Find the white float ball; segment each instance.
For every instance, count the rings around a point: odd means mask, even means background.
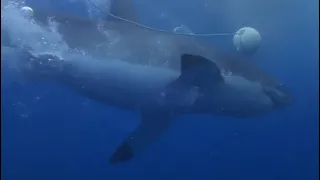
[[[234,44],[237,49],[237,51],[245,53],[253,53],[257,50],[259,49],[261,42],[261,38],[260,34],[256,29],[249,27],[244,27],[240,29],[239,29],[234,36],[233,41]]]
[[[20,10],[21,12],[25,17],[30,18],[33,16],[33,9],[31,7],[25,6],[23,8],[22,6]]]

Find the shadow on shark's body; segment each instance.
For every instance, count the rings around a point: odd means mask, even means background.
[[[194,37],[178,36],[149,30],[124,22],[112,19],[99,23],[69,16],[64,16],[56,14],[54,20],[60,23],[58,30],[70,47],[82,49],[94,56],[107,59],[99,62],[90,61],[80,59],[85,57],[81,57],[65,60],[59,58],[52,55],[43,55],[36,57],[26,52],[23,63],[29,65],[25,72],[31,74],[53,79],[72,88],[88,97],[101,102],[126,109],[135,110],[141,114],[141,122],[138,128],[131,133],[122,143],[108,161],[113,164],[126,161],[142,151],[160,136],[174,120],[180,114],[192,113],[221,115],[237,117],[253,117],[270,111],[274,109],[291,105],[292,101],[290,94],[283,85],[250,62],[241,60],[219,52],[215,49],[200,43]],[[35,9],[35,19],[40,23],[46,24],[46,18],[50,15]],[[112,11],[119,15],[123,12],[118,3],[123,3],[122,7],[126,5],[123,1],[118,0]]]

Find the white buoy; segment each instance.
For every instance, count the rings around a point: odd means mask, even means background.
[[[33,9],[31,7],[25,6],[20,9],[20,10],[25,17],[27,18],[31,18],[33,15]]]
[[[237,49],[238,52],[247,53],[253,53],[257,50],[259,49],[261,42],[261,37],[259,32],[253,28],[249,27],[244,27],[240,29],[239,29],[234,36],[233,41],[234,44]]]

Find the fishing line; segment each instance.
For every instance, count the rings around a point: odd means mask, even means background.
[[[207,37],[212,36],[232,36],[238,34],[236,33],[211,33],[205,34],[183,33],[179,33],[155,28],[138,23],[134,21],[129,20],[124,18],[122,18],[104,10],[103,10],[96,5],[96,4],[91,1],[93,0],[87,0],[91,5],[97,9],[97,10],[109,15],[110,16],[116,19],[133,24],[140,27],[154,31],[156,31],[164,33],[180,35],[189,36]]]

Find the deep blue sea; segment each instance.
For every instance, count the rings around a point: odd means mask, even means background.
[[[121,180],[274,180],[319,180],[319,138],[318,103],[319,93],[319,35],[318,0],[305,1],[279,0],[182,0],[175,1],[165,0],[133,0],[142,23],[159,28],[171,30],[182,23],[188,25],[192,31],[197,33],[233,32],[244,26],[250,26],[258,29],[262,37],[262,45],[258,52],[250,59],[282,81],[288,86],[294,97],[294,105],[288,108],[278,110],[252,119],[242,119],[204,115],[187,115],[179,117],[166,133],[141,154],[128,162],[116,165],[110,165],[107,160],[124,138],[138,126],[139,114],[95,102],[55,83],[25,84],[15,83],[9,73],[2,67],[1,78],[1,179],[6,180]],[[26,4],[32,7],[40,7],[49,11],[59,11],[89,18],[86,7],[81,1],[69,2],[65,0],[27,0]],[[225,36],[203,38],[217,47],[226,51],[235,52],[231,37]],[[102,16],[105,14],[96,12],[95,17]]]

